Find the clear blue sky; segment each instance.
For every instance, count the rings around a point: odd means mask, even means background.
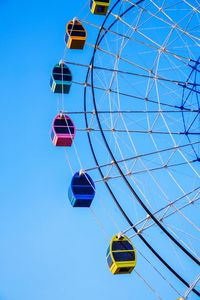
[[[49,134],[52,120],[57,111],[57,97],[51,93],[49,86],[49,80],[52,67],[63,57],[64,45],[63,38],[67,21],[78,15],[82,17],[86,15],[88,8],[81,9],[85,4],[86,0],[72,1],[68,0],[52,1],[32,1],[0,0],[0,27],[1,45],[0,49],[1,71],[1,124],[0,128],[1,136],[1,163],[0,174],[1,178],[0,199],[0,300],[75,300],[82,299],[87,300],[130,299],[156,299],[155,295],[146,286],[133,271],[132,276],[112,276],[107,267],[105,255],[109,239],[117,230],[109,219],[109,207],[119,222],[121,228],[125,229],[127,225],[111,203],[94,204],[91,210],[81,210],[73,209],[68,202],[67,193],[68,186],[71,176],[71,172],[67,163],[65,152],[52,146]],[[159,281],[164,299],[172,300],[177,296],[173,291],[169,291],[167,287],[139,257],[138,271],[155,284]],[[72,93],[66,101],[68,110],[75,110],[79,108],[83,95],[83,88],[72,88]],[[98,199],[109,199],[109,195],[101,183]],[[87,166],[93,165],[92,157],[86,144],[85,146]],[[138,240],[137,247],[142,247],[143,251],[147,257],[158,265],[157,262]],[[69,59],[81,61],[81,53],[72,53]],[[88,47],[85,51],[84,62],[88,61],[92,50]],[[84,141],[79,132],[77,136],[77,148],[83,147],[79,141]],[[107,235],[105,235],[98,221],[98,216],[106,228]],[[96,32],[91,30],[90,40],[94,42]],[[73,149],[68,149],[70,160],[73,162]],[[185,291],[181,284],[175,281],[179,291]],[[92,16],[92,22],[101,23],[102,17],[96,19]],[[169,278],[173,278],[160,266],[160,270]],[[74,161],[73,170],[77,171],[78,163]],[[78,104],[71,102],[72,97]],[[81,81],[81,76],[74,79]]]

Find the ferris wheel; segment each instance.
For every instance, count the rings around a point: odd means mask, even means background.
[[[86,18],[77,17],[69,21],[66,26],[64,55],[53,68],[50,85],[58,100],[58,112],[53,121],[51,138],[54,145],[64,147],[69,166],[72,171],[68,194],[69,200],[73,207],[86,207],[91,209],[96,202],[103,205],[117,229],[111,237],[106,256],[107,263],[112,274],[129,274],[133,271],[143,280],[144,286],[152,291],[156,299],[162,299],[162,284],[167,285],[174,299],[197,299],[200,294],[199,286],[200,280],[199,270],[200,218],[200,89],[200,2],[195,0],[149,0],[131,1],[127,0],[109,1],[100,1],[92,0],[83,8],[88,12]],[[159,279],[159,285],[136,265],[139,258],[147,268],[152,268]],[[74,88],[74,97],[83,98],[69,104],[68,98]],[[116,206],[119,211],[115,217]],[[161,271],[166,269],[166,275]]]

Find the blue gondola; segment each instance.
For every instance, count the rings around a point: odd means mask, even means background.
[[[53,69],[50,81],[51,90],[55,93],[62,93],[67,94],[69,93],[72,82],[72,74],[70,70],[64,62],[60,62],[60,63],[55,65]]]
[[[86,173],[82,173],[76,172],[78,173],[75,173],[70,184],[68,192],[68,196],[72,206],[75,207],[90,207],[91,204],[95,195],[95,185],[91,177]]]

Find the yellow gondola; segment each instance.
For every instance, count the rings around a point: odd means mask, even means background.
[[[84,47],[87,36],[87,33],[80,21],[75,18],[76,19],[71,20],[66,26],[65,42],[68,48],[73,49],[83,49]]]
[[[129,238],[126,236],[120,236],[116,235],[111,238],[109,248],[108,246],[106,257],[108,265],[112,274],[130,274],[134,268],[136,264],[136,250],[135,250],[133,245]]]
[[[104,15],[106,15],[110,4],[110,0],[91,0],[90,3],[90,9],[93,14]]]

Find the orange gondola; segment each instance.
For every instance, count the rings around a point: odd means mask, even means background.
[[[66,26],[65,42],[68,48],[71,49],[83,49],[86,41],[87,35],[87,33],[85,29],[81,23],[78,19],[74,18],[73,20],[69,21],[69,22]]]

